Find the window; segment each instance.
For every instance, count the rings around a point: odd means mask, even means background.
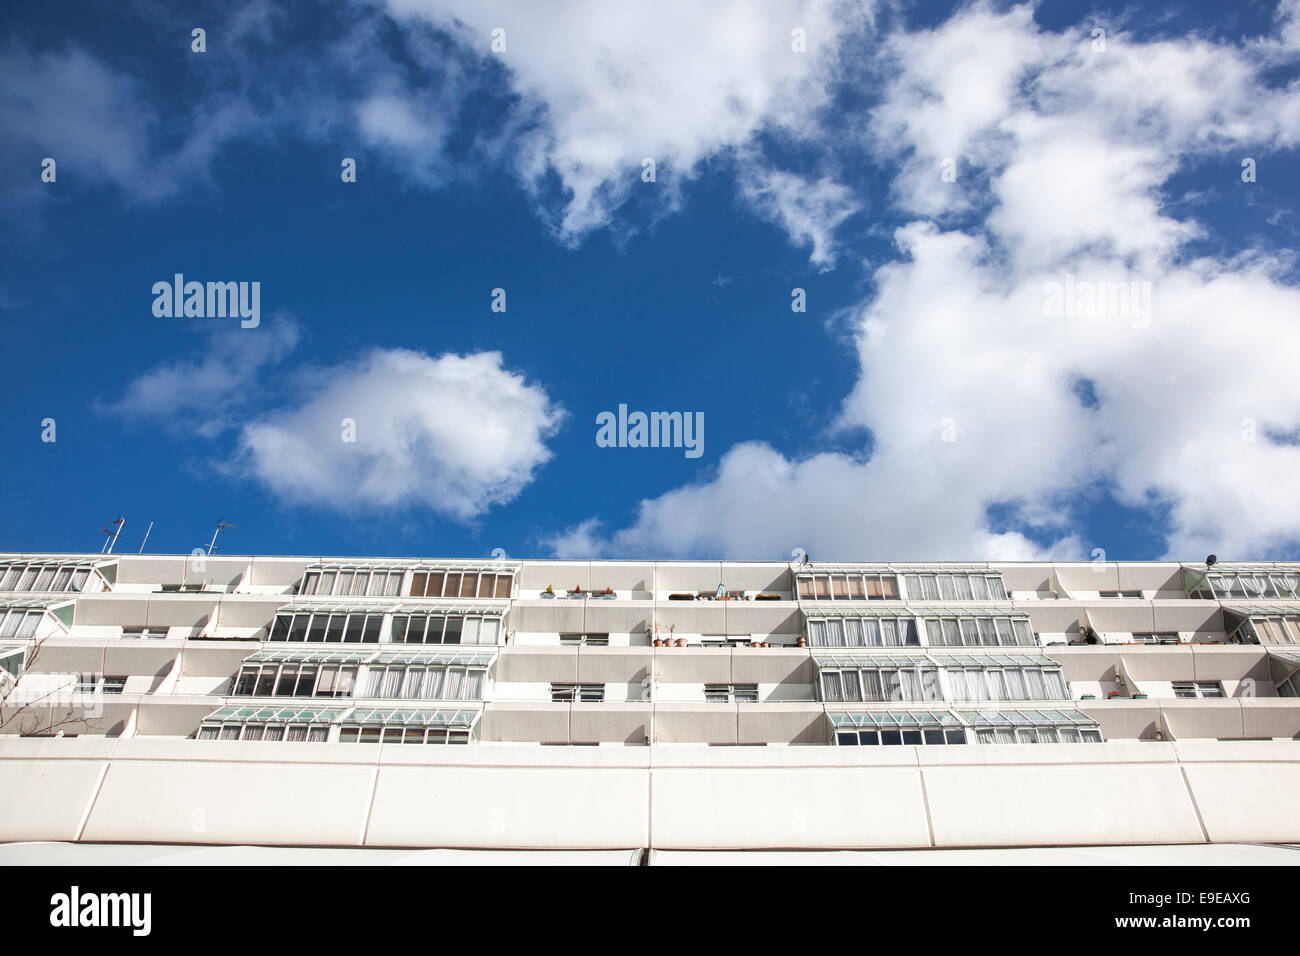
[[[603,702],[605,698],[605,685],[601,683],[551,683],[551,698],[553,702]]]
[[[392,699],[482,700],[486,679],[486,669],[453,665],[393,665],[368,667],[363,691],[359,696],[367,698]]]
[[[100,674],[79,674],[75,688],[75,693],[82,694],[110,694],[115,695],[123,693],[126,680],[126,676],[108,676]]]
[[[391,638],[394,642],[412,644],[496,644],[499,631],[499,618],[451,615],[398,614],[393,617]]]
[[[1143,592],[1139,590],[1108,590],[1099,592],[1099,597],[1105,599],[1141,599],[1143,596]]]
[[[456,745],[469,743],[470,733],[467,729],[402,725],[372,725],[346,723],[340,726],[339,742],[425,744],[435,744]]]
[[[353,695],[358,669],[357,665],[346,665],[303,663],[244,664],[237,675],[231,692],[232,696],[281,697],[349,697]]]
[[[1300,596],[1300,571],[1214,572],[1203,576],[1186,568],[1183,575],[1188,596],[1200,598],[1236,598],[1240,599],[1268,598],[1295,599]]]
[[[858,669],[824,669],[820,670],[822,701],[829,702],[937,701],[944,700],[936,668],[917,666]]]
[[[1000,575],[996,573],[943,572],[939,573],[916,573],[903,575],[908,599],[929,601],[948,600],[968,601],[973,600],[1007,600],[1008,596]]]
[[[1133,642],[1142,644],[1175,645],[1180,643],[1179,635],[1175,632],[1146,632],[1142,633],[1132,633]]]
[[[277,641],[323,643],[375,643],[379,641],[383,618],[383,613],[347,612],[283,612],[277,615],[269,635],[269,640]]]
[[[1262,644],[1300,644],[1300,615],[1262,615],[1253,617],[1238,628],[1234,633],[1252,631],[1257,641]]]
[[[17,563],[0,564],[0,591],[74,592],[103,590],[105,580],[88,565],[49,563]]]
[[[123,627],[121,637],[125,639],[165,639],[168,635],[168,628],[149,628],[141,626],[128,626]]]
[[[382,568],[332,567],[328,568],[309,569],[305,574],[297,592],[301,595],[378,596],[396,596],[400,593],[404,570],[395,568]]]
[[[228,723],[222,724],[205,722],[196,735],[197,739],[247,740],[303,742],[325,742],[328,738],[328,725],[237,723]]]
[[[513,576],[509,573],[479,573],[468,571],[433,571],[422,570],[413,572],[409,594],[416,597],[487,598],[503,599],[511,597]]]
[[[1067,700],[1071,698],[1060,668],[1018,667],[985,667],[979,668],[945,669],[952,700],[995,701],[1048,700]]]
[[[995,617],[976,618],[925,618],[927,641],[930,646],[1036,646],[1037,642],[1027,618]]]
[[[1225,697],[1221,683],[1216,681],[1201,681],[1197,682],[1174,682],[1172,686],[1176,698],[1221,698]]]
[[[886,730],[868,729],[836,730],[835,743],[840,746],[921,745],[929,746],[966,744],[965,730],[950,728],[928,728],[921,729]]]
[[[1072,726],[1039,726],[1035,727],[1013,727],[983,728],[976,731],[978,743],[1018,744],[1023,743],[1068,743],[1101,742],[1102,738],[1099,730]]]
[[[847,600],[887,600],[898,599],[897,575],[889,574],[836,573],[822,574],[802,574],[797,577],[798,596],[802,600],[842,601]]]
[[[560,635],[560,644],[565,645],[608,646],[609,642],[609,633],[568,633]]]
[[[916,646],[920,643],[915,618],[872,617],[868,618],[834,618],[830,619],[810,618],[808,622],[808,642],[811,647],[828,646]]]
[[[25,640],[36,636],[37,628],[45,614],[44,610],[40,608],[11,608],[0,607],[0,638],[9,638]]]
[[[719,703],[758,703],[758,689],[757,684],[704,684],[705,701]]]

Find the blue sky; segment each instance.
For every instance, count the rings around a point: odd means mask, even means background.
[[[152,520],[148,551],[185,552],[206,542],[219,516],[237,523],[222,543],[232,553],[709,556],[870,560],[1089,557],[1296,557],[1300,518],[1294,487],[1300,407],[1294,217],[1300,112],[1296,4],[1156,5],[1099,11],[1085,4],[844,6],[831,2],[664,6],[657,12],[407,0],[323,6],[125,4],[15,9],[0,40],[4,247],[0,276],[8,413],[0,418],[7,550],[98,550],[102,525],[121,512],[128,520],[118,550],[135,551]],[[187,279],[261,282],[261,326],[247,330],[228,318],[156,318],[151,287],[180,271]],[[597,447],[595,417],[622,404],[634,410],[704,413],[704,450]],[[1042,288],[1067,275],[1087,284],[1123,280],[1153,289],[1151,313],[1050,324],[1041,311]],[[341,182],[341,158],[357,159],[357,183]],[[340,440],[340,418],[356,420],[356,443]],[[57,160],[56,182],[40,182],[42,158]],[[807,50],[791,50],[792,24],[807,31]],[[656,182],[642,182],[642,157],[656,158]],[[1256,182],[1241,181],[1243,156],[1258,163]],[[506,28],[506,51],[489,49],[495,25]],[[191,51],[192,28],[206,29],[206,52]],[[793,288],[806,290],[807,312],[791,312]],[[955,160],[956,183],[938,175],[945,158]]]

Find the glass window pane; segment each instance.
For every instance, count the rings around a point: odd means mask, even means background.
[[[842,689],[842,684],[839,672],[833,671],[826,671],[821,674],[822,682],[823,702],[839,702],[843,700]]]
[[[457,644],[461,643],[461,636],[463,625],[463,618],[459,617],[447,617],[443,637],[443,644]]]
[[[829,646],[845,646],[845,642],[843,622],[837,619],[833,619],[826,622],[827,632],[827,642]]]

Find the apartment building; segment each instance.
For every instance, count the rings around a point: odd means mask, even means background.
[[[0,841],[621,849],[873,848],[1300,842],[1300,825],[1291,808],[1300,777],[1300,565],[1172,563],[823,564],[806,562],[462,561],[366,558],[0,554]]]

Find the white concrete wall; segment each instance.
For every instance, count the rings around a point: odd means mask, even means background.
[[[43,740],[0,738],[0,842],[36,840],[270,845],[573,848],[659,847],[664,849],[965,847],[1233,842],[1300,842],[1293,797],[1300,787],[1300,744],[1292,742],[1211,742],[909,748],[738,747],[560,748],[504,744],[449,748],[340,744],[272,744],[137,738]]]

